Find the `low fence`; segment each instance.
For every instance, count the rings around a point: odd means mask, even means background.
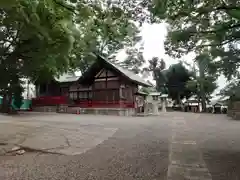
[[[118,107],[125,108],[134,108],[135,106],[136,105],[132,102],[122,101],[102,101],[84,100],[71,100],[71,103],[68,97],[64,96],[43,96],[41,97],[40,97],[32,99],[32,105],[35,106],[52,106],[67,105],[73,107],[92,108],[120,108]]]
[[[68,98],[65,96],[40,96],[42,97],[33,98],[32,101],[32,105],[35,106],[52,106],[64,104],[68,104]]]
[[[88,100],[90,101],[86,100],[85,101],[83,100],[79,100],[81,101],[76,101],[71,105],[70,106],[86,108],[121,108],[119,107],[124,108],[134,108],[134,103],[130,102],[122,101],[94,101]]]
[[[240,120],[240,101],[235,101],[237,102],[232,102],[230,106],[229,107],[228,112],[228,116],[232,117],[233,119]]]

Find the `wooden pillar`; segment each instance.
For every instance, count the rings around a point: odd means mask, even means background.
[[[46,93],[45,91],[46,95],[49,95],[49,83],[47,83],[46,86]]]
[[[123,106],[123,98],[122,100],[123,92],[123,88],[122,84],[120,84],[119,93],[119,105],[121,109]]]
[[[105,84],[105,89],[106,91],[108,87],[107,83],[108,79],[108,71],[106,71]],[[109,100],[108,95],[109,94],[107,91],[105,94],[105,99],[107,105]]]
[[[162,100],[162,112],[166,112],[166,99],[164,98],[162,98],[161,102]]]
[[[148,114],[148,102],[146,100],[144,103],[144,114]]]
[[[41,85],[37,84],[35,86],[36,91],[35,92],[35,96],[38,97],[39,97],[40,93],[40,86]]]

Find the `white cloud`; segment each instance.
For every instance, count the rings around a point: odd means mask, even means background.
[[[149,25],[151,24],[145,24],[143,25],[141,34],[143,39],[144,47],[144,56],[146,59],[150,59],[153,57],[158,57],[162,58],[166,56],[165,55],[164,43],[167,33],[166,25],[162,23],[163,24],[155,24]]]

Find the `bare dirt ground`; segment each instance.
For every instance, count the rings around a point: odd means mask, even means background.
[[[145,117],[123,117],[107,116],[73,115],[29,113],[13,117],[0,116],[0,154],[0,179],[7,180],[102,180],[131,180],[135,179],[142,180],[185,180],[189,179],[214,180],[240,180],[240,122],[228,119],[225,115],[198,114],[175,112],[168,113],[164,113],[159,116]],[[25,153],[21,155],[17,155],[13,153],[8,153],[15,145],[24,149]]]

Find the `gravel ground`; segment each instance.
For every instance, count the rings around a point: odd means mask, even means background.
[[[161,122],[157,122],[156,119],[149,119],[150,123],[131,125],[127,126],[123,124],[119,125],[119,130],[110,138],[99,145],[83,154],[74,156],[69,156],[46,154],[42,154],[31,152],[21,156],[6,156],[0,157],[0,165],[1,167],[0,178],[6,180],[29,180],[60,180],[91,179],[118,180],[122,179],[126,180],[137,179],[166,179],[168,164],[168,138],[170,134],[170,130],[167,126],[166,121]],[[153,125],[155,124],[161,124],[160,127]]]
[[[93,180],[131,180],[135,179],[142,180],[167,180],[168,176],[170,145],[173,131],[172,123],[177,120],[179,121],[184,120],[184,123],[174,123],[182,127],[177,130],[180,136],[184,126],[184,138],[189,137],[189,139],[196,141],[198,149],[213,180],[240,180],[240,122],[227,119],[225,115],[218,115],[177,113],[173,112],[159,117],[129,118],[115,124],[101,121],[101,123],[109,126],[118,128],[117,132],[111,137],[85,153],[73,156],[47,154],[35,152],[28,152],[21,156],[0,156],[0,179],[3,180]],[[183,158],[189,156],[185,154]]]
[[[200,121],[198,123],[198,129],[194,135],[200,139],[201,145],[200,147],[205,161],[212,176],[212,180],[240,180],[240,130],[240,122],[228,118],[224,116],[219,115],[213,116],[205,116],[207,115],[201,117]],[[204,133],[200,132],[204,130]]]

